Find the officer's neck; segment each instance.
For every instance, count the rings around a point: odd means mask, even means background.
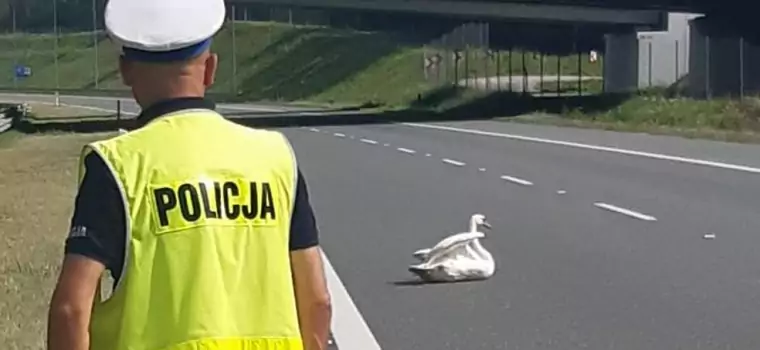
[[[136,101],[141,107],[144,110],[157,103],[172,99],[194,97],[205,97],[206,87],[202,81],[192,76],[188,75],[189,76],[169,77],[162,79],[146,79],[133,85],[132,88],[134,97]]]
[[[135,90],[134,95],[135,99],[139,106],[144,110],[158,103],[169,100],[181,98],[200,97],[205,97],[205,90],[196,91],[198,90],[187,91],[172,90],[170,91],[159,91],[152,93],[144,93],[140,94]]]

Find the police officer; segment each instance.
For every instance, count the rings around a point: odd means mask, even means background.
[[[79,187],[61,271],[49,309],[48,350],[162,350],[325,349],[331,317],[330,300],[325,281],[314,215],[308,199],[306,183],[288,141],[281,133],[247,128],[228,121],[214,111],[214,103],[203,97],[206,89],[213,83],[218,59],[209,49],[212,36],[221,28],[226,14],[223,0],[109,0],[104,18],[111,39],[122,48],[119,71],[142,110],[135,131],[86,145],[81,155]]]

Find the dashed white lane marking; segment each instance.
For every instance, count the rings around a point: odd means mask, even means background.
[[[622,154],[683,163],[747,172],[751,173],[760,174],[760,168],[752,167],[744,165],[734,164],[683,157],[639,151],[630,150],[612,147],[592,145],[573,142],[547,139],[510,134],[493,132],[436,125],[413,123],[401,123],[404,125],[415,127],[441,130],[485,136],[490,136],[518,140],[549,144],[592,150]]]
[[[379,142],[369,139],[361,139],[360,141],[364,143],[370,144],[374,144],[373,145],[378,143]]]
[[[515,177],[510,176],[506,175],[502,175],[501,178],[502,179],[507,181],[525,186],[533,186],[533,183],[529,181]]]
[[[354,139],[356,138],[352,135],[348,137],[353,140]]]
[[[428,153],[424,156],[429,157],[431,157],[431,155],[432,154]]]
[[[337,137],[339,137],[343,138],[347,135],[340,133],[334,133],[333,135]]]
[[[563,190],[558,190],[556,193],[560,195],[563,195],[567,193],[567,191]]]
[[[386,143],[382,146],[387,147],[391,146],[389,145],[391,144]]]
[[[337,346],[342,349],[380,350],[381,348],[362,316],[336,272],[323,251],[321,251],[324,264],[325,276],[326,280],[333,304],[333,314],[331,328]]]
[[[486,170],[486,168],[479,168],[480,173],[481,172],[485,172]]]
[[[320,132],[320,130],[316,128],[312,128],[308,130],[311,130],[309,131],[316,132]]]
[[[655,217],[631,210],[605,203],[598,202],[593,204],[599,208],[629,216],[635,218],[646,221],[658,221]]]
[[[397,150],[403,153],[412,154],[416,154],[416,151],[414,150],[409,149],[405,148],[397,148]]]
[[[466,163],[450,159],[446,158],[444,158],[441,160],[445,163],[452,165],[461,167],[465,165],[466,165]]]

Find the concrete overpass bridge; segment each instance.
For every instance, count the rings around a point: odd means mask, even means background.
[[[615,69],[604,69],[605,92],[631,91],[647,86],[672,84],[691,73],[689,90],[695,95],[731,94],[754,85],[760,90],[760,78],[750,76],[751,68],[745,71],[742,65],[760,60],[760,47],[753,47],[757,34],[747,8],[750,2],[735,0],[714,1],[702,0],[446,0],[229,0],[229,4],[246,5],[264,5],[297,8],[396,14],[403,21],[404,15],[424,15],[458,20],[499,24],[488,28],[489,43],[498,42],[501,36],[509,41],[513,31],[508,23],[528,23],[533,26],[558,26],[564,35],[570,35],[579,27],[606,34],[604,41],[604,65]],[[708,43],[711,36],[719,39]],[[567,41],[568,37],[563,37],[560,41]]]

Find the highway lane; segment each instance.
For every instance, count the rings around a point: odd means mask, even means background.
[[[755,331],[760,324],[760,315],[751,308],[760,293],[758,238],[760,193],[756,175],[720,169],[562,147],[411,128],[398,125],[375,125],[294,130],[286,132],[295,144],[310,179],[325,232],[325,248],[382,345],[388,348],[421,349],[564,349],[587,348],[638,349],[647,348],[740,349],[757,347],[760,338]],[[391,286],[383,281],[403,279],[411,251],[429,244],[454,229],[463,228],[468,214],[479,210],[487,214],[496,228],[486,243],[499,260],[500,270],[491,281],[473,284],[414,287]],[[635,209],[656,217],[658,221],[645,221],[593,207],[597,201]],[[531,182],[532,186],[500,179],[502,175]],[[716,240],[703,240],[705,233],[716,233]]]
[[[757,175],[631,156],[393,125],[284,130],[294,144],[311,187],[327,254],[384,349],[644,349],[745,349],[758,347],[760,318],[753,308],[759,293],[760,275],[757,253],[758,197]],[[405,270],[413,250],[433,244],[445,234],[465,228],[467,217],[475,211],[486,213],[496,228],[484,244],[495,254],[500,268],[489,282],[448,285],[405,286],[393,284],[411,277]],[[599,201],[635,210],[656,217],[658,221],[645,221],[593,207]],[[489,129],[503,128],[503,124],[482,122]],[[708,231],[716,234],[716,240],[701,239]]]

